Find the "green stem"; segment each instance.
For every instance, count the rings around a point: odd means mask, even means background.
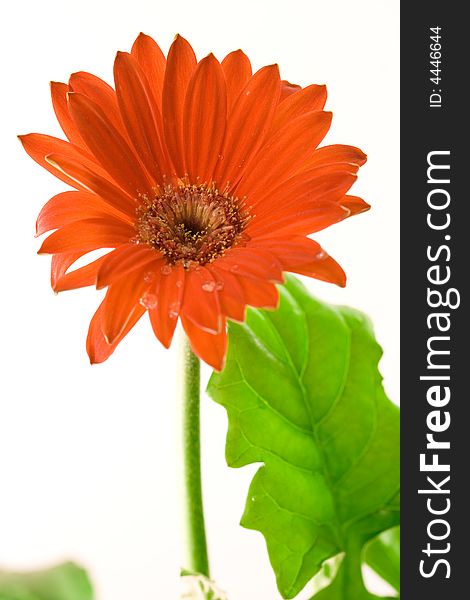
[[[200,364],[199,360],[192,351],[186,338],[183,342],[182,355],[182,379],[183,421],[182,425],[183,443],[183,458],[184,510],[186,533],[187,563],[185,567],[188,571],[198,573],[209,577],[209,567],[205,529],[201,477],[200,426]]]

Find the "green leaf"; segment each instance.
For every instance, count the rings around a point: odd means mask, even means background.
[[[365,546],[364,553],[364,560],[371,568],[394,588],[398,593],[400,590],[400,527],[398,526],[383,532],[372,540]]]
[[[364,545],[367,545],[367,541],[374,537],[374,531],[376,532],[387,528],[387,524],[392,515],[387,516],[377,513],[375,516],[369,517],[357,523],[349,535],[349,539],[347,549],[342,562],[335,576],[332,580],[330,585],[321,590],[313,596],[311,600],[378,600],[379,597],[365,589],[361,573],[364,560]]]
[[[93,593],[91,584],[84,570],[72,562],[68,562],[46,570],[23,573],[0,572],[0,600],[93,600]]]
[[[252,463],[264,463],[253,479],[241,523],[244,527],[257,530],[264,535],[280,593],[285,598],[293,598],[319,570],[325,560],[344,551],[345,557],[332,584],[339,592],[327,597],[324,589],[318,597],[346,600],[368,600],[373,597],[365,588],[361,576],[362,549],[367,540],[398,523],[399,457],[399,410],[385,395],[377,365],[381,354],[369,321],[363,314],[351,308],[331,306],[313,298],[296,278],[289,277],[285,286],[280,288],[281,302],[277,311],[250,310],[245,324],[230,323],[228,358],[224,372],[212,374],[208,390],[213,399],[227,409],[229,424],[225,457],[230,467],[240,467]]]

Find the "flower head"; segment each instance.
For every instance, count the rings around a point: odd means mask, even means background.
[[[341,144],[317,148],[329,129],[332,114],[323,110],[326,99],[325,86],[313,85],[303,88],[280,79],[277,65],[267,66],[252,74],[250,61],[241,50],[229,53],[220,64],[212,54],[198,62],[189,43],[177,35],[166,58],[154,40],[140,33],[130,53],[117,53],[114,69],[115,89],[88,72],[73,73],[68,84],[51,83],[54,111],[68,141],[40,134],[20,136],[30,157],[74,189],[54,196],[43,208],[37,221],[37,234],[53,231],[44,241],[39,252],[52,254],[52,285],[56,292],[91,285],[108,290],[91,322],[86,346],[92,362],[104,362],[146,311],[156,336],[168,348],[179,318],[195,353],[217,370],[223,367],[227,344],[226,319],[244,320],[246,306],[275,308],[279,297],[275,284],[283,281],[283,272],[294,272],[344,286],[346,277],[340,266],[308,235],[369,208],[361,198],[346,195],[366,157],[359,149]],[[101,257],[80,268],[71,268],[78,259],[97,249],[109,250]]]

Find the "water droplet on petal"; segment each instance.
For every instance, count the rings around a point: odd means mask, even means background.
[[[181,280],[177,280],[176,284],[175,284],[177,288],[181,289],[183,285],[183,281]]]
[[[235,264],[230,267],[230,271],[235,272],[239,270],[239,265]]]
[[[140,303],[145,309],[150,310],[156,308],[158,301],[157,295],[149,293],[145,293],[140,299]]]
[[[140,241],[138,237],[134,237],[129,240],[129,242],[130,244],[137,245],[141,242]]]
[[[161,271],[163,275],[167,275],[171,274],[172,270],[172,269],[171,265],[167,264],[161,267]]]
[[[178,302],[174,302],[169,305],[169,314],[170,318],[177,318],[179,314],[180,308],[180,303]]]
[[[216,283],[213,281],[207,281],[202,284],[202,289],[207,292],[213,292],[216,288]]]
[[[216,288],[214,288],[218,291],[221,291],[224,287],[224,282],[222,281],[218,281],[216,284]]]
[[[143,278],[146,283],[150,283],[154,280],[155,276],[155,273],[152,271],[148,271],[144,274]]]
[[[328,253],[323,250],[322,250],[318,252],[315,257],[316,260],[324,260],[328,258],[329,257]]]

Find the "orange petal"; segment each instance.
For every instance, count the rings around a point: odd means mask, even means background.
[[[185,39],[178,35],[175,39],[169,51],[164,81],[162,107],[165,138],[177,175],[183,177],[187,171],[184,162],[184,153],[185,141],[183,135],[183,114],[186,91],[197,63],[193,49]]]
[[[300,173],[285,182],[270,193],[260,194],[253,200],[254,213],[258,219],[272,219],[275,213],[281,213],[291,209],[299,211],[313,208],[315,203],[322,201],[336,202],[343,197],[357,179],[356,174],[342,170],[334,174],[319,175],[313,170],[307,173]],[[261,196],[261,200],[257,199]]]
[[[237,278],[242,288],[246,303],[251,306],[261,308],[274,309],[277,307],[279,300],[279,293],[276,286],[274,284],[266,281],[241,276]]]
[[[212,274],[216,283],[216,288],[218,292],[219,300],[222,314],[233,320],[242,322],[245,318],[246,304],[243,293],[243,289],[235,275],[225,270],[217,268],[217,266],[209,265],[207,267]]]
[[[324,107],[327,96],[326,86],[322,85],[311,85],[293,94],[289,95],[286,99],[279,104],[276,110],[270,135],[274,134],[289,122],[306,113],[314,111],[321,111]]]
[[[297,85],[298,84],[293,84],[285,80],[281,80],[281,91],[279,99],[279,102],[281,102],[285,100],[285,99],[298,92],[302,89],[301,86]]]
[[[121,117],[117,101],[116,94],[112,87],[95,75],[85,72],[78,72],[71,75],[69,83],[72,92],[77,92],[86,96],[94,103],[99,106],[117,131],[126,139],[127,135]]]
[[[154,332],[156,336],[164,346],[168,348],[171,343],[178,318],[181,308],[185,284],[185,271],[181,265],[177,265],[169,269],[164,267],[157,277],[156,285],[152,286],[151,291],[154,290],[157,297],[157,306],[153,309],[149,310],[150,321]]]
[[[87,253],[85,251],[76,252],[56,254],[52,256],[51,265],[51,285],[52,289],[55,289],[58,281],[61,277],[63,277],[71,265],[82,256]]]
[[[106,300],[103,301],[91,320],[86,343],[87,352],[92,364],[104,362],[114,351],[122,339],[127,335],[144,313],[145,309],[138,304],[134,309],[121,333],[112,344],[108,344],[102,331],[102,321]]]
[[[360,167],[367,161],[367,156],[358,148],[352,146],[335,144],[316,149],[309,159],[305,163],[302,170],[308,170],[314,167],[327,165],[337,163],[348,163],[356,165]]]
[[[286,125],[272,137],[269,141],[260,151],[257,156],[256,164],[242,180],[237,188],[237,196],[243,196],[256,193],[260,189],[266,192],[285,181],[299,169],[309,152],[314,150],[327,133],[331,123],[332,113],[316,111],[301,116]]]
[[[101,326],[103,334],[108,344],[112,344],[121,336],[145,292],[150,286],[145,280],[142,269],[139,269],[109,286],[105,299]]]
[[[183,301],[182,312],[188,320],[192,321],[196,326],[210,333],[216,334],[220,331],[221,323],[221,313],[216,282],[210,271],[206,267],[201,267],[187,272],[185,282],[185,292]]]
[[[339,204],[349,210],[352,216],[369,210],[371,206],[359,197],[355,196],[346,195],[338,201]]]
[[[302,167],[295,175],[301,177],[311,179],[326,175],[331,175],[349,173],[356,175],[359,171],[360,165],[349,162],[334,162],[327,164],[316,164],[307,170]]]
[[[224,189],[226,184],[230,182],[232,188],[239,180],[251,159],[264,142],[265,137],[271,126],[273,115],[279,98],[280,88],[279,71],[277,65],[273,65],[261,68],[248,82],[235,103],[227,125],[226,134],[215,176],[219,184],[219,189]]]
[[[53,154],[60,154],[66,156],[87,166],[90,168],[95,169],[101,174],[106,174],[104,170],[77,147],[66,141],[47,135],[33,133],[18,136],[26,152],[40,165],[59,179],[71,186],[77,189],[85,190],[85,188],[79,184],[73,179],[62,173],[46,161],[46,156]]]
[[[96,283],[98,289],[108,286],[137,269],[142,270],[142,266],[147,266],[149,271],[153,271],[153,277],[156,277],[155,270],[160,267],[162,260],[160,254],[154,249],[144,245],[128,244],[124,244],[107,255],[98,273]],[[147,274],[147,279],[150,279],[150,274]]]
[[[212,180],[214,168],[218,158],[225,133],[227,110],[226,86],[223,73],[220,65],[212,54],[199,63],[188,86],[184,107],[184,123],[183,132],[185,143],[185,163],[188,174],[193,182],[208,183]]]
[[[317,242],[309,238],[302,236],[287,236],[283,237],[276,237],[252,240],[251,244],[253,247],[267,250],[276,256],[281,263],[283,268],[287,269],[288,266],[306,264],[315,260],[325,258],[326,254]]]
[[[221,64],[224,72],[227,89],[227,107],[229,114],[241,92],[248,82],[252,75],[252,69],[250,61],[246,54],[245,55],[241,49],[228,54],[223,60]]]
[[[83,94],[71,93],[68,96],[70,111],[82,137],[90,150],[102,166],[117,183],[134,198],[139,192],[144,193],[152,187],[135,156],[124,139],[100,107]]]
[[[294,206],[285,211],[275,213],[272,218],[258,219],[254,218],[250,223],[247,233],[252,236],[257,238],[292,234],[297,235],[306,235],[317,232],[345,219],[351,215],[351,211],[342,204],[325,201],[316,202],[309,208],[300,211]]]
[[[282,267],[278,259],[269,252],[263,249],[252,247],[250,242],[250,246],[234,248],[228,251],[225,256],[216,261],[217,268],[239,275],[256,278],[263,280],[280,283],[283,281],[282,271]]]
[[[97,196],[113,210],[112,214],[131,222],[135,221],[135,211],[136,205],[133,199],[106,178],[101,176],[98,171],[88,167],[81,162],[67,156],[58,154],[51,154],[46,157],[47,163],[54,168],[54,172],[63,174],[69,178],[78,186]]]
[[[184,329],[188,337],[193,352],[201,359],[216,370],[220,371],[224,368],[228,342],[227,329],[225,321],[223,321],[219,334],[211,334],[201,329],[191,321],[182,316],[181,320]]]
[[[310,263],[289,267],[289,271],[303,275],[315,278],[319,280],[338,285],[340,287],[346,287],[346,274],[340,265],[330,256],[327,256],[323,259],[319,260],[315,260]]]
[[[42,209],[39,214],[36,225],[36,235],[40,235],[53,229],[57,229],[74,222],[90,218],[105,218],[110,215],[116,215],[110,208],[108,204],[104,202],[94,194],[86,192],[72,191],[67,191],[56,195],[47,202]]]
[[[68,85],[60,82],[51,82],[51,95],[54,111],[58,121],[63,131],[71,143],[83,149],[84,143],[77,128],[70,115],[67,100],[67,93],[71,91]]]
[[[56,284],[53,288],[55,292],[60,292],[95,285],[97,274],[106,257],[107,256],[103,256],[82,267],[67,273],[57,280]]]
[[[161,124],[161,117],[155,104],[147,81],[138,64],[130,54],[118,52],[116,58],[114,66],[114,74],[117,98],[123,121],[133,145],[148,172],[157,183],[163,183],[163,175],[169,171],[168,161],[162,140],[162,135],[159,129],[159,121]]]
[[[94,219],[88,219],[72,223],[52,233],[43,243],[38,253],[52,254],[66,252],[76,252],[81,251],[84,253],[93,250],[107,247],[111,248],[124,243],[128,243],[130,238],[135,234],[135,230],[131,226],[119,221],[108,218],[106,219],[96,218]]]
[[[147,79],[160,113],[162,109],[162,95],[165,69],[166,67],[166,58],[158,45],[152,38],[140,32],[132,47],[131,55],[136,59]]]
[[[261,240],[256,240],[256,245],[268,250],[277,256],[283,266],[284,270],[309,276],[320,280],[329,282],[344,287],[346,282],[346,277],[344,272],[338,263],[325,252],[318,243],[309,238],[297,236],[299,237],[274,238]]]

